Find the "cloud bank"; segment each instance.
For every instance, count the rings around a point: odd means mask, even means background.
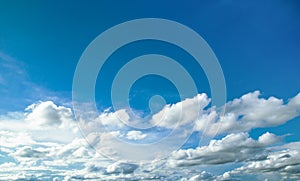
[[[189,148],[183,147],[173,151],[169,156],[162,159],[155,159],[150,162],[124,160],[114,161],[104,156],[78,132],[76,123],[72,110],[67,107],[57,105],[52,101],[39,102],[28,106],[24,112],[12,113],[0,116],[0,174],[2,180],[33,180],[37,179],[48,180],[113,180],[118,179],[129,180],[133,178],[140,180],[222,180],[247,179],[262,180],[266,179],[275,180],[285,179],[300,180],[300,142],[285,143],[285,135],[276,135],[267,131],[254,140],[248,131],[257,128],[264,128],[282,125],[298,116],[300,112],[300,93],[286,102],[281,99],[273,97],[261,98],[259,92],[255,91],[227,103],[225,114],[221,114],[217,108],[211,108],[207,107],[210,101],[205,94],[201,94],[173,105],[167,105],[159,112],[152,116],[148,121],[157,127],[147,130],[128,129],[125,122],[119,122],[118,116],[122,114],[122,118],[130,122],[132,118],[125,109],[118,112],[104,112],[96,117],[89,136],[93,138],[95,144],[99,144],[103,139],[110,140],[114,138],[130,141],[130,143],[146,143],[165,135],[169,129],[173,129],[175,124],[180,132],[174,136],[184,135],[188,125],[193,125],[195,133],[214,134],[214,128],[219,126],[218,137],[213,139],[206,145],[195,144]],[[172,141],[161,147],[153,147],[147,152],[142,152],[138,150],[126,150],[137,156],[141,154],[149,154],[149,152],[161,152],[172,145]],[[110,129],[107,133],[101,132],[95,125],[103,125]],[[115,154],[114,146],[119,145],[108,144],[106,148],[111,154]],[[200,141],[200,137],[193,138],[195,142]],[[222,167],[224,171],[216,171]],[[180,115],[180,120],[175,118]],[[174,142],[178,139],[175,137]]]

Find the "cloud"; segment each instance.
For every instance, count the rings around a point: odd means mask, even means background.
[[[197,165],[213,165],[229,163],[234,162],[240,162],[255,159],[261,159],[265,157],[266,153],[264,149],[265,146],[269,146],[280,141],[280,138],[275,136],[275,135],[267,132],[259,137],[257,141],[249,137],[248,133],[244,133],[230,134],[220,140],[211,140],[208,146],[200,146],[195,149],[179,150],[174,152],[168,162],[168,164],[172,167],[190,166]]]
[[[204,94],[199,94],[192,98],[186,99],[182,101],[175,104],[170,104],[165,106],[161,111],[154,115],[153,116],[151,121],[152,125],[156,125],[161,127],[170,128],[174,128],[176,125],[179,126],[183,125],[188,124],[197,120],[198,116],[202,114],[203,109],[208,105],[210,101],[207,96],[207,95],[203,93]]]
[[[184,100],[175,104],[166,105],[161,111],[151,117],[149,121],[153,127],[147,130],[146,134],[127,125],[135,121],[133,116],[123,109],[112,112],[106,111],[100,114],[96,120],[92,120],[88,122],[83,121],[81,127],[90,144],[107,156],[116,159],[124,158],[136,160],[139,159],[157,159],[159,156],[164,157],[184,144],[189,135],[193,133],[193,127],[202,134],[203,142],[208,141],[218,132],[220,136],[229,133],[236,133],[245,132],[258,127],[268,127],[283,124],[287,121],[296,117],[299,113],[297,110],[297,102],[298,98],[293,98],[289,101],[295,100],[289,104],[284,104],[283,100],[274,97],[264,98],[260,98],[260,91],[256,91],[242,96],[242,97],[229,102],[225,105],[226,111],[223,115],[218,108],[205,108],[209,105],[210,101],[206,94],[199,94],[192,98]],[[259,141],[261,145],[268,145],[277,139],[271,135],[264,135]],[[127,140],[135,141],[147,145],[143,147],[131,144],[126,144]],[[108,134],[116,131],[120,131],[118,135]],[[150,147],[148,143],[158,143]],[[145,154],[146,150],[151,150],[150,154]],[[158,142],[163,139],[166,142]]]
[[[266,158],[267,159],[252,161],[248,163],[247,163],[243,166],[233,170],[226,173],[227,177],[233,177],[237,175],[258,174],[278,174],[281,178],[298,180],[300,177],[300,154],[299,150],[287,149],[285,150],[270,153]]]
[[[35,140],[25,141],[20,140],[13,144],[8,144],[7,142],[12,142],[20,139],[13,139],[20,133],[9,131],[1,131],[2,134],[0,138],[6,138],[1,141],[0,152],[4,157],[0,159],[0,171],[1,179],[8,180],[27,179],[48,180],[55,177],[60,178],[60,180],[74,170],[74,172],[78,172],[88,163],[99,163],[105,165],[107,159],[104,158],[91,148],[85,140],[76,138],[70,143],[59,143],[51,141],[44,142]],[[1,169],[3,166],[6,169]]]
[[[6,135],[0,138],[0,145],[1,142],[7,146],[11,145],[22,144],[22,142],[28,142],[31,138],[31,140],[48,141],[65,142],[66,143],[71,141],[76,137],[80,136],[79,129],[77,123],[73,118],[73,114],[70,108],[63,106],[59,106],[55,104],[51,101],[46,101],[44,102],[40,101],[39,103],[33,104],[27,107],[25,113],[24,111],[10,112],[4,115],[0,115],[0,132],[7,131]],[[11,134],[16,133],[16,138],[6,138]],[[7,139],[19,139],[11,142],[10,140],[4,141]]]
[[[217,133],[220,134],[229,133],[244,132],[256,128],[272,127],[284,124],[288,121],[300,115],[300,93],[289,100],[286,105],[283,100],[272,96],[266,99],[260,97],[260,91],[254,91],[232,101],[230,101],[224,105],[225,113],[214,107],[210,108],[206,108],[210,102],[210,100],[206,94],[199,94],[192,98],[184,100],[175,104],[166,105],[160,112],[152,116],[150,122],[152,125],[169,129],[173,129],[176,127],[183,127],[186,125],[194,125],[196,130],[203,132],[204,134],[213,136]],[[129,115],[129,120],[131,119]]]
[[[26,109],[26,111],[30,111],[27,116],[26,119],[30,124],[39,128],[52,126],[56,126],[60,127],[60,126],[64,127],[69,126],[66,124],[71,124],[73,121],[73,115],[71,109],[63,106],[59,106],[55,105],[52,101],[48,101],[44,102],[40,102],[36,104],[29,105]]]
[[[66,179],[123,180],[133,178],[140,180],[152,179],[173,180],[217,180],[229,178],[236,179],[241,179],[250,174],[267,174],[279,173],[279,178],[299,178],[299,143],[292,143],[280,145],[283,137],[267,132],[256,139],[251,138],[247,132],[242,132],[258,127],[265,127],[283,124],[299,114],[300,94],[292,98],[286,103],[280,99],[272,97],[265,99],[259,97],[259,92],[254,92],[245,95],[226,104],[227,112],[222,116],[217,108],[206,108],[210,101],[205,94],[200,94],[193,98],[172,105],[168,105],[149,121],[159,126],[145,132],[123,126],[128,122],[134,120],[126,110],[119,110],[115,112],[107,112],[97,115],[98,119],[90,121],[96,123],[86,139],[99,146],[94,149],[86,142],[85,138],[79,137],[77,132],[70,131],[71,136],[69,141],[64,141],[67,130],[73,130],[76,126],[71,109],[67,107],[58,105],[51,101],[39,102],[28,107],[25,114],[21,112],[10,113],[5,116],[0,116],[0,153],[1,157],[0,164],[0,175],[6,180],[26,179],[49,180],[53,179],[60,180]],[[155,162],[145,163],[138,161],[134,162],[129,159],[115,162],[101,155],[100,148],[106,149],[109,154],[115,154],[117,149],[122,154],[130,154],[135,158],[139,156],[144,159],[143,154],[147,156],[151,153],[160,154],[179,141],[176,136],[183,136],[185,125],[194,124],[199,132],[220,125],[221,139],[210,140],[209,144],[188,149],[182,149],[175,151],[168,157]],[[157,147],[151,145],[145,153],[137,143],[128,149],[121,139],[139,142],[162,136],[162,131],[171,129],[180,113],[182,116],[178,123],[178,131],[172,141],[167,144],[162,144]],[[103,128],[95,128],[99,123],[113,129],[102,132]],[[221,167],[225,167],[227,172],[223,171],[220,175],[214,171]],[[273,178],[268,175],[260,178]],[[112,142],[113,138],[121,142]],[[196,142],[201,138],[195,137]],[[163,118],[159,121],[159,115]]]
[[[94,121],[101,123],[103,125],[113,127],[121,128],[125,126],[125,123],[129,123],[128,122],[130,118],[130,117],[125,109],[122,109],[115,112],[105,112],[99,115],[99,117]]]
[[[288,104],[290,107],[295,107],[299,112],[300,110],[300,94],[299,92],[296,96],[291,99],[290,100]]]
[[[0,165],[0,172],[2,178],[8,180],[27,179],[48,180],[54,178],[58,180],[68,179],[81,180],[87,179],[102,180],[124,180],[132,178],[139,180],[155,179],[168,180],[214,180],[222,178],[202,169],[210,166],[198,167],[192,164],[177,165],[170,168],[170,164],[165,164],[165,160],[158,160],[148,163],[133,163],[126,161],[118,161],[113,163],[111,160],[101,157],[95,150],[91,149],[84,139],[74,139],[71,143],[63,144],[52,142],[41,142],[35,141],[29,146],[19,145],[9,149],[15,149],[7,157],[11,156],[13,159]],[[252,163],[257,162],[258,163],[272,158],[273,153],[269,146],[273,143],[277,143],[281,138],[269,133],[265,133],[256,140],[252,140],[247,133],[238,133],[229,135],[220,140],[214,140],[201,152],[198,155],[192,151],[186,150],[182,151],[190,154],[190,157],[176,155],[182,160],[192,160],[201,159],[205,161],[201,156],[208,158],[207,155],[211,156],[213,161],[219,158],[231,156],[229,161],[234,163],[238,160],[245,160],[244,168]],[[299,160],[295,151],[282,152],[281,156],[290,160],[289,166],[295,165]],[[240,168],[227,174],[229,177],[240,174],[237,178],[243,178],[243,174],[249,174]],[[295,143],[281,146],[275,149],[289,150],[295,148],[299,148],[299,144]],[[290,169],[289,173],[298,168],[297,167],[289,168],[287,164],[287,169]],[[274,159],[274,165],[280,156],[278,156]],[[12,136],[18,133],[10,133]],[[10,134],[7,130],[5,134]],[[223,163],[218,163],[219,167]],[[173,154],[171,159],[174,159]]]
[[[130,131],[126,134],[126,138],[130,140],[141,140],[145,138],[146,136],[147,138],[147,134],[144,134],[140,131]]]
[[[300,100],[300,94],[289,100],[288,104],[284,104],[283,100],[273,97],[269,97],[268,99],[260,98],[260,92],[258,91],[257,91],[243,95],[242,97],[229,102],[225,105],[226,111],[224,115],[218,112],[213,109],[208,112],[200,117],[196,122],[196,129],[200,131],[204,131],[207,124],[206,133],[210,135],[214,135],[217,131],[219,134],[228,133],[248,131],[255,128],[260,128],[271,127],[280,125],[284,124],[288,121],[300,115]]]
[[[29,146],[25,146],[15,152],[14,155],[18,157],[36,158],[40,158],[45,156],[45,153],[44,153],[40,151],[36,150]]]
[[[258,144],[259,142],[262,146],[266,146],[271,145],[280,141],[281,141],[281,138],[283,137],[279,137],[274,134],[268,132],[262,135],[258,138]]]
[[[27,145],[32,145],[36,143],[31,137],[28,133],[20,132],[15,133],[10,131],[8,131],[0,130],[0,146],[3,148],[13,148],[18,146]]]
[[[109,174],[121,174],[119,173],[125,174],[129,174],[134,172],[138,167],[138,165],[130,163],[119,162],[115,162],[117,163],[114,163],[110,165],[106,168],[106,173]]]
[[[215,180],[215,176],[212,174],[208,172],[204,171],[201,172],[201,173],[190,178],[189,181],[198,181],[211,180]]]

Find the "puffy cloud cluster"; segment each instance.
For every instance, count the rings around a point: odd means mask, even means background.
[[[173,105],[166,105],[160,112],[153,116],[152,121],[151,119],[152,124],[167,128],[172,128],[177,125],[195,124],[195,130],[202,131],[206,134],[211,135],[226,133],[243,132],[256,128],[260,128],[276,126],[283,124],[292,119],[300,115],[300,93],[294,97],[290,99],[288,103],[284,104],[283,100],[273,97],[269,97],[268,99],[260,98],[260,92],[258,91],[257,91],[243,95],[242,97],[229,102],[224,105],[225,113],[222,111],[216,111],[215,107],[205,110],[203,109],[208,105],[210,101],[205,94],[200,94],[191,99],[187,99]],[[177,121],[179,117],[181,121]]]
[[[153,116],[151,122],[154,125],[167,128],[173,128],[177,125],[182,126],[189,124],[194,124],[197,131],[201,131],[205,134],[210,135],[229,133],[248,131],[255,128],[261,128],[281,125],[294,118],[300,115],[300,93],[294,97],[290,99],[288,103],[284,104],[284,100],[273,97],[269,97],[268,99],[260,98],[260,91],[256,91],[244,95],[240,98],[235,99],[229,102],[224,105],[225,112],[221,111],[217,111],[214,107],[205,110],[210,101],[205,94],[200,94],[193,98],[184,100],[173,105],[167,105],[158,113]]]
[[[212,110],[206,118],[208,117],[211,119],[199,119],[196,124],[198,125],[199,130],[201,130],[203,124],[208,124],[208,134],[214,134],[217,128],[219,133],[226,133],[248,131],[254,128],[260,128],[276,126],[284,124],[288,121],[300,115],[300,103],[300,94],[296,95],[295,97],[291,98],[287,104],[284,104],[283,100],[273,97],[269,97],[268,99],[260,98],[260,91],[256,91],[242,96],[242,97],[229,102],[225,105],[226,111],[224,115],[219,113],[219,114]]]
[[[155,127],[148,130],[130,129],[124,125],[136,120],[125,110],[119,110],[115,112],[105,112],[96,116],[93,124],[89,125],[91,132],[83,139],[75,130],[76,126],[71,109],[63,106],[59,106],[50,101],[42,102],[28,106],[25,115],[13,113],[15,115],[13,121],[4,116],[0,116],[0,171],[1,179],[8,180],[29,179],[56,180],[123,180],[134,178],[138,180],[218,180],[250,178],[250,175],[255,175],[254,179],[270,178],[275,175],[282,179],[287,178],[296,180],[300,178],[300,148],[298,142],[283,144],[283,137],[267,132],[256,139],[251,138],[247,131],[259,127],[267,127],[280,125],[300,115],[300,94],[292,98],[285,104],[283,100],[273,97],[265,99],[259,97],[261,93],[257,91],[245,95],[226,104],[226,114],[221,114],[217,108],[205,108],[211,103],[205,94],[200,94],[191,99],[187,99],[172,105],[167,105],[159,112],[151,117],[149,121]],[[210,140],[209,144],[187,149],[176,150],[168,158],[145,163],[126,160],[113,161],[101,155],[90,146],[98,145],[111,154],[115,154],[116,148],[124,152],[130,152],[134,157],[149,153],[142,152],[138,145],[127,150],[121,139],[136,143],[162,136],[165,130],[172,129],[177,123],[178,131],[168,144],[162,144],[158,147],[149,147],[148,152],[160,153],[177,141],[179,137],[186,134],[186,125],[194,125],[197,131],[212,135],[219,129],[219,139]],[[215,171],[220,167],[225,167],[231,171],[219,173]],[[103,133],[104,128],[97,128],[100,124],[110,128]],[[120,142],[116,143],[110,140],[117,137]],[[86,139],[90,141],[88,145]]]
[[[20,145],[15,147],[7,147],[7,149],[1,149],[0,152],[8,161],[0,164],[0,173],[3,179],[11,180],[26,179],[84,180],[84,179],[99,180],[112,180],[119,179],[124,180],[132,178],[143,180],[149,179],[176,180],[216,180],[242,178],[247,174],[273,172],[280,172],[283,178],[288,177],[299,178],[299,167],[300,161],[298,148],[299,144],[288,144],[278,147],[269,147],[274,143],[278,142],[281,138],[269,133],[262,134],[257,140],[251,139],[247,133],[240,133],[238,134],[231,134],[219,140],[214,140],[207,146],[200,147],[196,149],[180,150],[174,153],[167,162],[163,160],[147,163],[132,163],[124,161],[118,161],[114,163],[98,154],[95,150],[91,149],[84,139],[76,139],[72,142],[68,144],[63,144],[47,142],[39,142],[33,141],[31,146]],[[244,165],[229,172],[227,172],[219,176],[205,171],[206,168],[219,166],[225,163],[235,163],[238,162],[245,163]],[[196,165],[208,164],[201,168]]]
[[[240,177],[243,175],[252,175],[267,174],[269,178],[271,174],[272,175],[277,175],[278,179],[298,180],[300,177],[300,142],[296,142],[288,144],[282,146],[282,150],[272,152],[265,158],[260,160],[256,160],[249,162],[242,166],[231,171],[224,173],[223,177],[227,178],[231,178]]]
[[[228,135],[220,140],[211,140],[208,146],[202,146],[195,149],[180,150],[173,152],[169,161],[169,165],[173,167],[183,166],[204,165],[224,164],[226,163],[247,161],[253,159],[261,159],[265,157],[267,153],[266,153],[264,148],[280,141],[280,137],[278,137],[268,132],[259,137],[257,141],[249,137],[248,133],[242,133],[232,134]]]
[[[255,128],[262,128],[276,126],[284,124],[288,121],[300,115],[300,93],[289,100],[286,105],[283,100],[275,97],[264,98],[260,98],[260,91],[256,91],[251,93],[246,94],[241,97],[229,102],[224,105],[225,112],[221,111],[216,111],[216,107],[208,108],[210,101],[206,94],[199,94],[192,98],[184,100],[175,104],[166,105],[162,110],[152,116],[149,121],[153,126],[171,129],[177,128],[181,126],[194,125],[197,131],[201,131],[205,134],[210,135],[248,131]],[[112,126],[121,128],[133,121],[135,118],[130,115],[125,109],[114,112],[100,114],[97,121],[106,126]]]
[[[86,135],[92,135],[92,145],[97,142],[101,141],[101,144],[110,145],[120,144],[112,142],[115,136],[122,140],[126,139],[136,141],[140,140],[141,143],[157,142],[161,138],[169,134],[167,131],[163,132],[165,129],[173,131],[172,137],[165,146],[169,147],[174,144],[175,140],[179,142],[186,139],[192,132],[193,127],[198,131],[206,138],[210,139],[217,134],[221,135],[223,134],[245,132],[255,128],[262,128],[280,125],[300,115],[299,94],[293,98],[292,97],[286,105],[283,100],[274,97],[264,98],[260,98],[260,91],[256,91],[242,96],[242,97],[229,102],[224,105],[225,113],[216,108],[207,108],[211,100],[204,94],[199,94],[192,98],[186,99],[175,104],[166,105],[161,111],[155,114],[147,120],[153,126],[151,130],[147,130],[147,134],[143,133],[143,130],[136,130],[131,127],[132,122],[144,122],[140,120],[136,120],[134,116],[129,113],[128,110],[123,109],[112,112],[107,111],[101,114],[94,120],[87,122],[82,122],[81,127],[83,131]],[[108,132],[112,133],[118,131],[118,135],[101,135],[99,134]],[[103,125],[108,129],[104,129]],[[97,138],[93,136],[98,135]]]

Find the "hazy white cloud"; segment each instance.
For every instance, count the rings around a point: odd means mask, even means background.
[[[26,67],[23,62],[15,58],[0,50],[0,93],[1,97],[0,108],[0,113],[2,114],[12,110],[14,111],[23,109],[23,105],[27,105],[39,100],[50,100],[54,101],[58,103],[64,103],[69,101],[66,95],[64,95],[61,93],[51,91],[32,82],[25,68]]]
[[[130,131],[126,134],[126,138],[130,140],[139,140],[144,139],[147,135],[148,134],[144,134],[140,131]]]
[[[28,133],[21,132],[17,132],[5,131],[0,130],[0,146],[3,148],[7,147],[9,148],[13,148],[18,146],[27,145],[32,145],[36,143],[31,137]]]
[[[124,109],[120,109],[122,110],[118,110],[115,112],[105,112],[99,115],[99,117],[94,121],[101,123],[103,125],[112,127],[116,127],[120,128],[124,127],[127,122],[128,124],[128,120],[129,122],[130,117],[126,110]]]

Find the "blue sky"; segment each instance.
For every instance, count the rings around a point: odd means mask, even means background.
[[[213,154],[206,151],[216,145],[198,145],[200,137],[204,130],[199,126],[186,145],[179,152],[175,152],[166,160],[160,160],[149,166],[127,160],[126,163],[108,161],[87,148],[81,139],[78,129],[74,123],[74,111],[72,107],[72,86],[74,73],[79,60],[88,45],[100,34],[111,27],[130,20],[142,18],[160,18],[172,20],[188,26],[204,38],[216,55],[222,68],[226,82],[228,114],[225,120],[232,127],[221,126],[219,134],[213,139],[208,133],[207,138],[215,140],[226,148],[226,140],[238,140],[242,143],[255,145],[263,150],[269,150],[268,160],[272,160],[291,150],[296,150],[287,155],[300,163],[299,104],[297,95],[300,91],[299,77],[300,57],[300,5],[297,0],[254,1],[192,1],[184,3],[175,1],[92,1],[87,3],[68,1],[0,1],[0,91],[1,95],[0,108],[1,138],[0,163],[7,171],[0,173],[7,178],[13,179],[9,170],[10,166],[17,166],[21,171],[22,163],[43,172],[43,176],[60,180],[75,177],[76,173],[70,172],[74,166],[81,174],[89,171],[90,177],[102,178],[141,177],[143,170],[161,165],[166,173],[171,173],[169,168],[181,170],[192,168],[193,172],[179,172],[178,178],[205,177],[223,179],[230,175],[234,178],[245,178],[249,176],[247,171],[252,169],[257,179],[268,178],[273,181],[272,174],[282,178],[299,179],[299,175],[287,171],[272,169],[264,175],[250,166],[257,164],[268,166],[258,160],[248,161],[265,154],[253,148],[244,150],[243,145],[235,144],[237,150],[254,152],[245,159],[236,153],[238,161],[210,162],[214,160],[199,160],[179,155],[185,152],[187,147],[193,149],[195,155],[199,153],[198,146],[203,146],[200,155]],[[159,115],[161,110],[167,110],[170,117],[177,115],[175,105],[185,106],[189,111],[193,111],[194,100],[199,99],[204,106],[200,112],[203,117],[212,115],[214,110],[209,108],[211,95],[209,83],[204,72],[191,55],[179,47],[160,41],[146,40],[131,43],[114,52],[105,63],[98,77],[95,89],[97,106],[100,116],[94,119],[100,119],[112,134],[121,140],[136,143],[143,139],[151,142],[169,133],[171,117],[161,124],[159,129],[154,128],[138,132],[119,123],[114,124],[115,115],[129,117],[128,121],[134,118],[124,110],[106,109],[113,106],[110,98],[112,82],[118,71],[133,58],[146,54],[161,54],[175,59],[186,68],[194,80],[198,89],[199,97],[188,92],[182,97],[190,99],[184,102],[172,82],[159,76],[151,75],[144,77],[133,84],[129,96],[131,109],[142,117],[141,121],[156,123],[155,114]],[[153,113],[148,102],[153,95],[163,96],[166,102],[158,102]],[[28,136],[24,143],[13,145],[9,140],[19,134]],[[60,173],[58,167],[50,167],[67,158],[71,159],[69,165],[60,165],[65,171]],[[71,150],[54,155],[49,150],[61,149],[65,146]],[[35,178],[36,174],[24,169],[21,176]],[[118,169],[128,169],[131,174],[118,176]],[[58,136],[45,135],[44,130],[55,135],[64,134],[65,139],[59,141]],[[222,116],[217,110],[216,122],[210,126],[218,126]],[[111,148],[117,150],[120,145],[114,144],[109,140],[106,144],[112,144]],[[181,119],[185,123],[194,117],[185,116]],[[160,174],[154,168],[147,176]],[[236,116],[235,121],[231,122],[230,115]],[[191,125],[178,124],[187,129]],[[34,158],[35,163],[29,163],[30,158]],[[76,163],[76,155],[82,159]],[[96,160],[100,160],[101,165],[96,165]],[[85,136],[92,133],[88,129]],[[225,153],[221,151],[216,157]],[[223,173],[216,172],[219,168]],[[188,159],[196,161],[191,163]],[[244,127],[239,122],[248,126]],[[100,172],[90,171],[94,169]],[[199,162],[208,163],[203,165]]]

